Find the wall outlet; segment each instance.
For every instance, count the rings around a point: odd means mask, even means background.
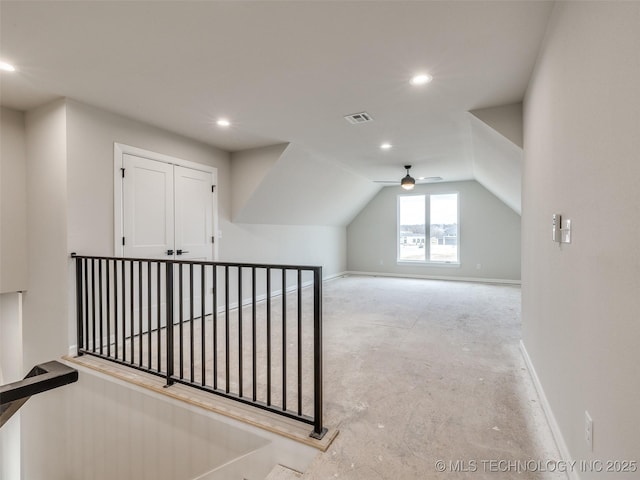
[[[593,421],[588,411],[585,411],[585,439],[590,451],[593,451]]]

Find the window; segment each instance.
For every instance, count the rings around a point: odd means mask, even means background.
[[[398,197],[398,261],[406,262],[439,263],[459,263],[458,234],[458,193],[450,194],[424,195],[402,195]]]

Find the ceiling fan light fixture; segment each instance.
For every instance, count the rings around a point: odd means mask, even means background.
[[[411,167],[411,165],[405,165],[405,170],[406,168],[407,172],[406,176],[401,179],[401,187],[406,190],[412,190],[415,186],[415,179],[409,175],[409,170]]]
[[[406,190],[412,190],[415,186],[415,180],[412,176],[406,175],[401,181],[401,187]]]

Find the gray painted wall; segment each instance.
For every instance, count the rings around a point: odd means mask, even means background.
[[[405,192],[398,187],[384,187],[352,222],[347,229],[348,246],[347,250],[348,266],[349,271],[445,277],[496,279],[507,280],[520,280],[520,217],[496,197],[475,181],[457,182],[419,185],[411,192],[431,194],[459,192],[460,226],[460,266],[430,266],[398,265],[396,261],[397,253],[397,196]]]
[[[26,113],[27,164],[27,249],[29,274],[27,290],[24,295],[23,322],[23,367],[28,370],[39,363],[56,359],[67,352],[68,324],[68,269],[69,261],[67,257],[67,186],[66,109],[63,101],[57,101]],[[46,402],[32,399],[21,410],[21,447],[23,452],[30,452],[29,456],[24,455],[22,463],[22,478],[50,478],[54,480],[67,478],[63,453],[67,447],[67,437],[59,433],[66,430],[64,395],[61,389],[46,393]]]
[[[226,152],[163,130],[71,100],[67,100],[68,120],[69,169],[69,252],[112,255],[114,251],[113,238],[113,143],[117,142],[218,168],[218,204],[219,226],[222,236],[218,238],[219,261],[253,261],[262,263],[297,262],[324,266],[325,276],[345,271],[346,265],[346,227],[263,225],[245,225],[231,222],[232,188],[230,155]]]
[[[253,189],[240,208],[234,207],[234,220],[241,223],[283,225],[326,225],[346,227],[355,216],[376,193],[380,187],[370,180],[330,159],[319,157],[299,145],[289,143],[274,163],[273,156],[278,146],[246,152],[234,153],[232,157],[232,174],[243,172],[249,177],[249,182]],[[259,166],[256,178],[246,167],[250,165]],[[235,162],[239,160],[240,164],[236,169]],[[234,194],[234,201],[239,199]],[[243,180],[236,178],[234,182]]]
[[[523,340],[550,405],[569,453],[576,460],[639,460],[640,444],[640,350],[637,343],[640,338],[640,164],[638,157],[640,150],[640,2],[557,2],[546,39],[526,97],[525,108],[525,155],[523,181],[523,269],[522,288]],[[572,244],[560,245],[551,242],[551,215],[557,212],[572,220]],[[584,432],[586,409],[593,419],[593,452],[588,448]],[[605,473],[582,473],[581,479],[604,479]],[[638,479],[637,473],[610,474],[617,479]]]
[[[26,211],[27,207],[26,188],[26,153],[25,120],[24,113],[2,107],[0,111],[0,286],[0,293],[13,292],[27,289],[27,234]]]

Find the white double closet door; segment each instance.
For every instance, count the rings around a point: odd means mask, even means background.
[[[163,162],[125,153],[122,158],[124,171],[122,181],[123,257],[133,258],[213,261],[214,257],[214,216],[212,187],[215,181],[214,173]],[[143,264],[143,274],[139,279],[137,263],[134,267],[134,316],[143,315],[143,332],[149,329],[149,312],[151,319],[150,326],[154,330],[158,325],[157,279],[158,264],[152,264],[151,283],[148,279],[147,266]],[[201,282],[201,270],[198,265],[193,268],[193,292],[190,291],[190,265],[175,266],[174,285],[174,316],[178,316],[179,268],[183,269],[183,318],[187,319],[201,316],[202,307]],[[161,299],[160,326],[166,325],[166,299]],[[160,276],[162,297],[166,288],[163,268]],[[212,287],[209,274],[207,280],[206,298]],[[150,309],[146,299],[149,286],[152,299]],[[138,288],[142,289],[142,305],[138,304]],[[211,301],[207,301],[205,306],[207,313],[211,313]],[[191,312],[191,297],[193,297],[193,312]],[[140,322],[134,321],[134,326]]]
[[[127,154],[123,154],[124,175],[123,180],[123,209],[124,257],[213,261],[213,198],[212,187],[214,183],[211,172],[197,170]]]

